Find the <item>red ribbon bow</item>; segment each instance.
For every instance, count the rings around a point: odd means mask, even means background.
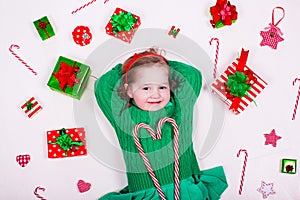
[[[74,83],[80,84],[78,83],[80,83],[78,79],[76,78],[76,74],[81,71],[80,70],[79,67],[75,66],[76,67],[73,67],[64,62],[62,62],[61,61],[59,70],[55,73],[52,75],[59,81],[61,90],[65,91],[66,87],[66,86],[73,87]],[[74,66],[76,63],[75,61]]]
[[[247,84],[249,84],[253,85],[257,80],[257,79],[255,76],[255,75],[252,70],[246,68],[246,64],[248,56],[249,51],[250,50],[246,51],[243,49],[242,49],[240,58],[238,59],[238,63],[236,69],[236,71],[242,72],[246,75],[247,75],[249,79]],[[231,99],[232,103],[229,109],[234,111],[238,111],[237,110],[242,99],[239,97],[234,96],[230,94],[227,88],[226,89],[226,98]]]
[[[38,31],[39,29],[43,29],[43,30],[46,34],[49,39],[50,37],[50,36],[46,29],[47,25],[51,23],[47,22],[43,22],[39,20]]]
[[[237,13],[236,8],[233,4],[232,6],[229,1],[225,0],[217,0],[217,1],[216,5],[211,7],[210,9],[210,13],[211,13],[213,19],[210,22],[214,28],[216,24],[216,23],[221,20],[224,25],[230,25],[232,24],[232,20],[236,20],[237,18]]]

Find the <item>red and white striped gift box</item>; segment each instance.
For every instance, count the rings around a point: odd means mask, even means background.
[[[23,104],[22,104],[21,108],[28,117],[29,118],[30,118],[35,115],[38,111],[42,110],[42,108],[40,104],[38,102],[34,97],[32,97],[28,100]],[[29,110],[28,105],[28,104],[32,104],[31,108]]]
[[[266,82],[255,73],[254,73],[245,63],[243,67],[245,71],[251,72],[255,80],[251,80],[252,84],[251,83],[251,88],[247,91],[248,95],[246,95],[242,98],[236,97],[230,94],[227,88],[226,83],[229,75],[231,75],[235,73],[239,64],[240,59],[236,59],[225,71],[223,74],[221,74],[219,78],[215,80],[215,81],[212,85],[212,92],[216,94],[226,105],[230,107],[230,111],[231,110],[236,114],[238,114],[245,110],[246,107],[260,94],[262,90],[264,90],[267,84]],[[233,101],[234,100],[232,99],[239,98],[239,103],[237,107],[232,108]],[[246,58],[247,60],[247,54],[246,56],[245,60]],[[243,54],[243,49],[242,52]]]

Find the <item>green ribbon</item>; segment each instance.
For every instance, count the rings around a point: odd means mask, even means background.
[[[34,104],[32,102],[28,102],[26,105],[26,110],[31,110],[32,109]]]
[[[250,79],[249,78],[245,73],[238,71],[237,71],[233,74],[228,76],[228,79],[226,83],[227,89],[228,89],[230,94],[234,96],[242,98],[243,97],[246,95],[253,101],[256,106],[257,106],[256,101],[255,103],[254,99],[249,96],[247,91],[251,89],[251,85],[249,83]]]
[[[251,89],[251,85],[246,82],[249,82],[249,78],[246,74],[242,72],[237,71],[233,74],[228,76],[228,81],[227,79],[226,85],[231,95],[242,98],[243,97],[246,95],[248,90]]]
[[[66,133],[66,129],[65,128],[61,128],[63,129],[60,129],[60,136],[56,138],[56,142],[49,142],[49,144],[58,144],[60,147],[61,148],[65,151],[65,156],[68,156],[67,151],[72,149],[73,146],[79,147],[77,146],[83,146],[83,145],[82,141],[72,141],[72,138]]]
[[[120,14],[116,14],[111,16],[111,23],[113,28],[112,29],[112,30],[115,34],[121,31],[128,31],[133,28],[133,26],[137,21],[137,19],[133,17],[132,13],[130,12],[121,12]]]

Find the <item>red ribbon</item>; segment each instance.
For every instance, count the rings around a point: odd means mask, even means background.
[[[255,75],[252,70],[246,68],[246,64],[249,52],[249,51],[250,50],[246,51],[243,49],[242,49],[240,58],[238,59],[238,63],[236,67],[236,71],[242,72],[243,73],[248,76],[249,80],[248,80],[247,84],[249,84],[253,85],[257,80],[257,78],[255,76]],[[232,103],[229,109],[232,110],[236,111],[237,110],[242,99],[239,97],[234,96],[230,94],[229,90],[226,87],[226,98],[230,99],[232,102]]]
[[[146,53],[137,54],[135,53],[130,61],[122,67],[126,74],[126,75],[125,79],[126,77],[125,83],[128,83],[128,73],[133,63],[137,61],[139,59],[146,56],[156,56],[161,58],[167,63],[168,63],[166,59],[162,56],[158,54],[150,52],[146,52]]]
[[[219,20],[221,20],[224,25],[230,25],[232,24],[232,20],[236,20],[237,18],[237,13],[236,8],[233,4],[232,6],[229,1],[225,0],[217,0],[217,2],[215,6],[210,7],[210,12],[212,16],[212,18],[214,19],[210,20],[210,22],[214,28]]]
[[[78,83],[80,83],[78,79],[76,78],[76,74],[81,71],[80,70],[79,67],[75,66],[76,64],[76,62],[74,62],[74,66],[76,67],[73,67],[64,62],[62,62],[61,61],[59,70],[55,73],[52,75],[59,81],[61,90],[65,91],[66,87],[66,86],[73,87],[74,83],[80,84]]]
[[[46,34],[49,39],[50,37],[50,36],[46,29],[48,24],[51,24],[48,22],[42,22],[40,19],[39,21],[38,30],[43,29],[43,30]]]

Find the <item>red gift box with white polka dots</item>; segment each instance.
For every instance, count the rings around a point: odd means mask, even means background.
[[[106,26],[105,29],[107,34],[115,37],[122,40],[123,41],[130,43],[136,31],[140,25],[141,24],[140,17],[136,15],[132,14],[133,17],[137,19],[137,21],[133,26],[133,28],[129,31],[121,31],[117,33],[114,33],[113,31],[113,27],[111,22],[111,18],[110,20]],[[120,8],[116,8],[116,9],[113,14],[114,15],[115,15],[119,14],[123,12],[127,13],[128,12]]]
[[[71,128],[67,129],[64,129],[47,131],[47,138],[48,154],[48,158],[62,158],[69,157],[82,156],[87,155],[85,132],[84,128]]]

